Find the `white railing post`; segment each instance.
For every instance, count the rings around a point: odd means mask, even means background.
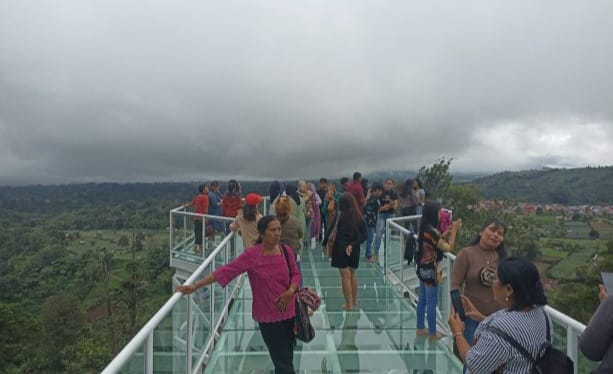
[[[387,252],[385,249],[383,252],[383,284],[387,284]],[[373,243],[371,243],[371,247],[373,245],[372,244],[377,242],[376,237],[377,239],[377,230],[375,227],[375,236],[373,239]],[[385,221],[385,229],[387,232],[387,225],[389,225],[389,222]],[[377,252],[375,251],[379,248],[374,248],[371,250]]]
[[[387,269],[387,258],[389,249],[390,241],[390,235],[391,231],[390,224],[388,219],[386,219],[385,222],[385,240],[383,244],[384,244],[384,268]]]
[[[215,301],[215,288],[217,288],[217,284],[213,284],[210,288],[210,293],[209,291],[210,299],[210,316],[209,320],[210,324],[210,332],[213,337],[216,333],[216,331],[214,331],[215,325],[214,317]],[[210,273],[213,273],[215,269],[215,259],[214,257],[212,263],[211,261],[210,269]]]
[[[229,260],[229,246],[227,243],[224,252],[224,264],[228,264]],[[227,287],[225,287],[223,288],[224,296],[224,304],[227,303],[228,299],[228,291]]]
[[[206,223],[207,218],[206,217],[202,217],[202,223],[203,221],[202,227],[202,231],[201,233],[202,237],[202,241],[201,256],[204,260],[205,257],[206,259],[205,250],[207,247],[208,242],[208,238],[206,236]]]
[[[152,331],[147,339],[146,343],[145,356],[146,357],[145,362],[145,373],[148,374],[153,374],[154,370],[153,369],[153,339],[154,331]]]
[[[399,256],[399,267],[401,283],[403,286],[405,285],[404,276],[403,262],[404,258],[404,248],[402,245],[402,238],[404,233],[401,231],[399,231],[399,241],[400,245]],[[407,235],[407,239],[408,241],[408,237]]]
[[[445,290],[444,289],[445,294],[443,300],[445,300],[444,310],[445,314],[443,316],[443,320],[446,321],[451,314],[451,306],[450,297],[451,285],[452,261],[450,257],[445,258],[446,267]]]
[[[187,216],[185,215],[183,215],[183,239],[185,240],[187,237]]]
[[[193,340],[192,331],[193,327],[192,320],[191,315],[192,317],[192,298],[193,298],[192,294],[187,294],[187,306],[186,310],[187,314],[187,325],[186,330],[187,328],[186,341],[186,357],[187,361],[186,363],[187,373],[192,373],[192,353],[193,355],[192,348]]]
[[[575,374],[577,373],[578,369],[578,355],[577,348],[578,344],[577,339],[577,335],[574,329],[572,329],[570,325],[566,325],[567,333],[567,354],[575,364],[574,369]]]
[[[171,210],[169,216],[170,214],[169,233],[170,240],[169,247],[169,264],[172,264],[173,251],[174,243],[174,232],[173,211]]]

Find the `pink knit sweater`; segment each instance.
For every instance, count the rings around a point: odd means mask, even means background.
[[[288,319],[295,317],[295,295],[288,304],[287,309],[283,312],[278,312],[276,308],[276,299],[290,287],[290,272],[282,251],[279,255],[262,255],[262,245],[260,244],[247,249],[238,258],[214,272],[215,278],[224,287],[238,275],[247,272],[253,295],[252,317],[258,322],[269,323]],[[301,276],[296,264],[293,252],[290,248],[286,246],[290,263],[291,275],[291,283],[297,286],[300,284]]]

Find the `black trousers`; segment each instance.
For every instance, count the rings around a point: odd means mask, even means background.
[[[293,360],[294,348],[296,341],[293,330],[294,322],[294,318],[270,323],[259,323],[260,330],[274,365],[275,370],[275,374],[294,374]]]
[[[201,220],[195,220],[194,223],[195,244],[201,246],[203,242],[203,234],[202,236],[203,230],[203,221]]]

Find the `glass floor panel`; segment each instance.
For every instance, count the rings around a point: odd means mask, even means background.
[[[358,296],[359,307],[352,311],[342,311],[343,299],[338,270],[330,267],[328,259],[322,256],[321,249],[304,251],[301,266],[305,286],[315,289],[322,299],[322,304],[319,310],[312,315],[311,321],[316,331],[316,338],[309,343],[298,342],[294,356],[294,367],[301,373],[462,373],[462,364],[441,341],[430,342],[424,337],[415,337],[415,308],[393,288],[384,282],[381,269],[378,265],[362,261],[357,273],[359,287]],[[232,307],[228,319],[206,368],[205,373],[274,373],[273,366],[256,322],[251,317],[252,296],[249,284],[246,280]]]

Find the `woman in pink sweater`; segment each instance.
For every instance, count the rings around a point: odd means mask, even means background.
[[[202,287],[217,282],[224,287],[235,278],[243,273],[247,272],[253,295],[252,317],[259,323],[259,327],[275,368],[275,373],[294,373],[293,362],[293,352],[296,341],[294,332],[295,302],[295,295],[301,280],[301,276],[296,264],[294,255],[290,247],[284,246],[288,252],[289,265],[280,245],[281,231],[281,224],[275,217],[265,216],[259,220],[257,225],[259,237],[256,245],[245,250],[244,253],[228,264],[218,269],[193,285],[178,286],[177,291],[189,294]]]

